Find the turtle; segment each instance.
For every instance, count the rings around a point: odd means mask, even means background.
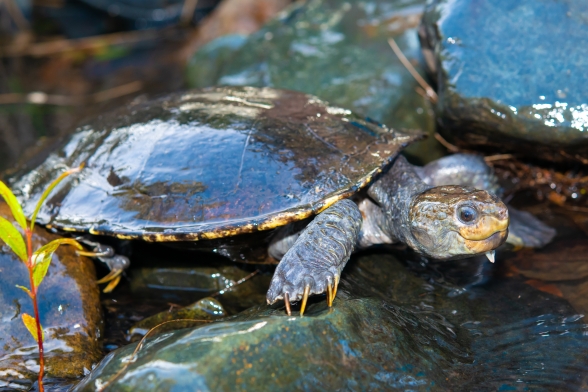
[[[462,154],[442,159],[423,167],[412,166],[399,152],[423,136],[416,132],[402,132],[300,92],[270,88],[240,87],[213,87],[175,93],[149,101],[140,100],[96,119],[89,125],[81,126],[37,168],[11,178],[12,184],[25,212],[29,214],[46,186],[67,168],[86,164],[78,176],[62,183],[37,216],[41,224],[65,232],[77,232],[211,249],[238,261],[245,261],[243,242],[250,248],[254,240],[262,244],[264,257],[278,263],[267,294],[268,304],[284,299],[287,313],[291,314],[290,303],[301,301],[299,314],[303,315],[309,295],[326,293],[328,305],[332,306],[342,270],[353,251],[377,244],[400,242],[427,257],[446,261],[485,253],[493,262],[495,249],[508,239],[509,210],[496,194],[496,179],[481,158]],[[533,216],[518,213],[515,237],[534,247],[550,242],[553,233]],[[91,242],[113,270],[109,277],[119,279],[126,262]]]

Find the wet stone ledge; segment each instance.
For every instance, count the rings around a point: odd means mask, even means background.
[[[512,152],[528,158],[562,162],[586,163],[585,157],[588,152],[588,85],[585,81],[585,71],[588,65],[588,3],[582,0],[558,1],[523,0],[514,2],[506,0],[458,1],[436,0],[428,4],[424,15],[420,33],[424,53],[431,73],[437,81],[439,97],[438,110],[443,134],[453,143],[461,147],[498,152]]]
[[[103,327],[96,276],[92,261],[84,257],[77,256],[71,247],[61,246],[54,255],[46,277],[38,288],[39,310],[46,340],[44,345],[46,370],[45,380],[48,386],[55,384],[66,385],[88,373],[102,357],[101,338]],[[3,245],[0,250],[0,390],[28,390],[36,380],[39,368],[37,344],[25,327],[21,319],[21,313],[34,314],[31,300],[25,292],[14,285],[28,286],[29,279],[26,267],[8,247]],[[35,229],[33,247],[38,247],[58,237],[37,226]],[[0,215],[8,219],[11,211],[4,203],[0,203]]]

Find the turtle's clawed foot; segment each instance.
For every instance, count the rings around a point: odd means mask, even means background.
[[[112,291],[117,286],[120,281],[122,272],[130,266],[130,262],[128,258],[120,255],[116,255],[113,248],[109,246],[94,242],[84,237],[79,237],[75,239],[91,248],[93,251],[76,251],[80,255],[98,258],[101,262],[105,263],[110,270],[108,274],[96,282],[99,284],[108,283],[103,292],[107,293]]]
[[[278,268],[273,278],[267,294],[267,300],[268,304],[272,304],[279,300],[284,300],[287,314],[291,316],[291,303],[301,301],[300,308],[300,316],[304,314],[309,296],[313,294],[320,294],[326,292],[328,306],[331,307],[335,298],[339,281],[339,273],[335,269],[319,271],[316,270],[310,271],[306,268],[302,270],[295,269],[291,270],[286,273]]]
[[[128,258],[124,256],[119,255],[115,255],[112,257],[98,257],[100,261],[104,262],[108,267],[111,271],[105,276],[96,282],[99,284],[108,283],[108,285],[104,288],[103,293],[109,293],[116,287],[120,281],[122,272],[130,266],[130,262]]]

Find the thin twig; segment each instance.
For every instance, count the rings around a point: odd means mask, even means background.
[[[461,151],[458,147],[450,143],[446,140],[437,132],[435,132],[434,136],[436,140],[450,151],[454,153]]]
[[[76,39],[61,39],[33,44],[23,47],[20,45],[11,45],[0,47],[0,57],[6,57],[29,56],[38,57],[62,53],[71,51],[94,50],[114,45],[132,44],[144,41],[159,39],[168,35],[171,30],[162,30],[151,29],[145,30],[107,34],[91,37]]]
[[[199,0],[185,0],[181,11],[180,19],[179,21],[181,26],[188,26],[192,20],[192,18],[196,9]]]
[[[22,13],[20,9],[14,0],[0,0],[0,3],[4,3],[5,6],[12,19],[15,23],[18,29],[22,31],[26,31],[29,30],[29,23],[26,19]]]
[[[588,208],[584,207],[571,206],[567,205],[560,205],[559,207],[570,210],[578,212],[584,212],[588,213]]]
[[[452,153],[463,152],[474,153],[467,150],[463,150],[456,146],[450,143],[438,133],[436,132],[434,135],[437,141],[445,147]],[[495,154],[497,155],[485,156],[484,159],[487,162],[491,162],[511,159],[515,158],[513,154]]]
[[[96,93],[82,96],[71,96],[47,94],[43,92],[33,92],[26,94],[12,93],[4,94],[0,94],[0,105],[13,104],[34,104],[45,105],[45,104],[61,106],[77,106],[92,103],[98,103],[117,98],[140,91],[143,86],[143,82],[139,81],[136,81]]]
[[[232,290],[246,281],[252,278],[259,273],[261,272],[258,268],[257,270],[256,270],[250,274],[239,280],[230,286],[213,294],[210,295],[210,297],[215,297],[226,293],[227,292],[232,291]]]
[[[562,150],[560,150],[560,152],[563,156],[571,159],[575,159],[579,160],[582,164],[587,165],[588,163],[588,159],[582,157],[577,154],[573,156]]]
[[[195,322],[212,323],[214,320],[188,319],[177,319],[163,322],[155,326],[148,331],[141,339],[137,345],[131,356],[126,359],[124,366],[114,375],[105,383],[101,385],[96,390],[100,392],[102,391],[116,380],[124,371],[128,366],[136,360],[136,356],[143,347],[144,343],[146,339],[153,331],[162,326],[170,323],[179,322]]]
[[[432,103],[437,103],[438,97],[434,90],[415,69],[410,62],[403,53],[393,38],[389,38],[388,42],[390,46],[395,53],[398,58],[411,74],[418,83],[426,92],[428,96]]]
[[[495,154],[497,155],[485,156],[484,159],[487,162],[492,162],[502,160],[514,159],[514,155],[512,154]]]

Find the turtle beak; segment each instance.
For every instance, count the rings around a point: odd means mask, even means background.
[[[467,240],[474,241],[484,240],[499,232],[507,230],[509,223],[508,215],[504,219],[499,219],[493,216],[486,215],[476,224],[461,227],[459,231],[460,235]]]
[[[494,260],[494,255],[492,251],[505,242],[508,236],[508,229],[495,232],[491,235],[483,239],[477,240],[473,240],[465,239],[465,246],[470,250],[471,254],[479,254],[484,253],[492,263]],[[492,256],[488,254],[492,252]]]

